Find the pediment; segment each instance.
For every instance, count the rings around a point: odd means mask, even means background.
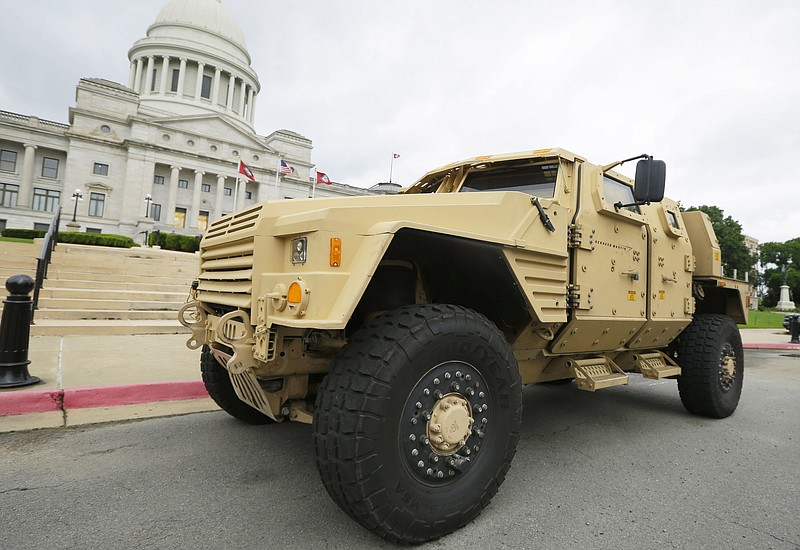
[[[86,188],[92,190],[109,194],[115,189],[111,186],[102,182],[96,181],[98,182],[90,182],[85,185]]]
[[[151,124],[157,125],[166,130],[195,136],[257,150],[272,151],[270,147],[266,146],[256,135],[217,115],[197,115],[152,119]]]

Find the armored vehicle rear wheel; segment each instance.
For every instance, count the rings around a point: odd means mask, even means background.
[[[317,464],[323,483],[334,501],[352,518],[372,532],[391,541],[413,543],[434,539],[458,529],[476,517],[498,490],[513,458],[518,440],[522,406],[521,387],[517,364],[503,335],[488,319],[463,307],[440,305],[419,305],[400,308],[380,315],[360,329],[338,354],[319,391],[314,417]]]
[[[715,418],[724,418],[731,415],[737,407],[743,386],[744,368],[743,351],[740,333],[734,321],[726,315],[705,314],[698,315],[679,337],[676,349],[682,373],[678,378],[678,388],[682,402],[687,410],[694,414]]]
[[[207,391],[214,401],[226,412],[232,416],[244,422],[257,425],[275,422],[272,419],[240,400],[234,389],[228,371],[215,359],[208,346],[203,346],[201,356],[201,373]]]

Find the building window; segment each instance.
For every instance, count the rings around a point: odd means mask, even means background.
[[[102,125],[100,129],[102,133],[106,134],[110,133],[111,130],[109,126],[107,125]]]
[[[0,150],[0,170],[5,171],[14,172],[16,167],[17,156],[17,152],[6,150]]]
[[[232,189],[228,187],[225,187],[224,190],[224,196],[232,196]]]
[[[248,199],[252,199],[252,192],[250,191],[246,191],[245,194],[245,198]]]
[[[204,231],[207,229],[208,225],[209,212],[205,211],[200,211],[198,219],[198,228],[200,231]]]
[[[211,91],[212,79],[210,76],[204,75],[202,78],[201,97],[206,99],[210,99],[211,95]]]
[[[96,163],[94,163],[93,172],[96,175],[107,176],[109,168],[108,164]]]
[[[188,189],[189,184],[187,180],[180,179],[178,183],[178,187],[184,189]]]
[[[102,217],[104,210],[105,194],[101,193],[91,192],[90,194],[89,209],[88,216]]]
[[[174,218],[174,226],[180,228],[184,228],[185,226],[187,209],[179,207],[175,209]]]
[[[34,228],[32,228],[36,231],[48,231],[51,224],[47,223],[39,223],[35,222],[34,224]]]
[[[53,158],[45,157],[43,158],[42,173],[42,177],[52,179],[56,179],[58,175],[59,160]]]
[[[5,219],[0,219],[0,231],[4,230],[7,226],[7,220]]]
[[[155,175],[154,178],[154,184],[163,185],[165,182],[165,177],[160,175]]]
[[[160,221],[161,215],[161,208],[162,208],[161,204],[155,204],[155,203],[151,205],[150,214],[151,214],[151,218],[156,221]]]
[[[17,207],[19,185],[4,183],[0,183],[0,206],[7,207]]]
[[[157,71],[158,70],[154,68],[152,72],[151,86],[151,90],[149,91],[154,92],[156,89]]]
[[[102,233],[102,229],[100,228],[91,228],[87,227],[86,229],[86,233],[100,234]]]
[[[58,205],[60,197],[60,192],[54,190],[35,188],[34,193],[32,209],[38,211],[54,212]]]
[[[201,183],[201,191],[207,193],[211,191],[211,186],[212,185],[203,183],[202,185]]]
[[[178,90],[178,85],[180,74],[180,70],[178,69],[173,69],[172,72],[172,77],[171,88],[170,88],[172,92],[177,92]]]

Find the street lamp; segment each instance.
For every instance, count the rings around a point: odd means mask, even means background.
[[[76,218],[78,202],[84,200],[80,189],[75,189],[72,195],[72,199],[75,203],[74,208],[72,222],[76,222]]]
[[[152,196],[149,194],[147,194],[144,199],[144,200],[146,204],[146,211],[145,218],[149,218],[149,214],[150,206],[153,200]]]

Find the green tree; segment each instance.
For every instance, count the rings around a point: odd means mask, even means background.
[[[767,289],[764,298],[764,305],[774,307],[778,303],[780,296],[780,286],[786,283],[790,288],[791,295],[796,302],[800,296],[800,237],[782,243],[778,242],[766,242],[760,246],[759,255],[760,261],[764,270],[763,281]]]
[[[726,216],[723,210],[715,206],[702,205],[697,207],[689,207],[686,211],[702,211],[708,215],[715,233],[720,244],[722,264],[725,276],[732,276],[734,268],[740,278],[744,278],[745,273],[751,272],[751,276],[757,275],[754,269],[757,257],[751,253],[746,245],[741,224],[730,216]]]

